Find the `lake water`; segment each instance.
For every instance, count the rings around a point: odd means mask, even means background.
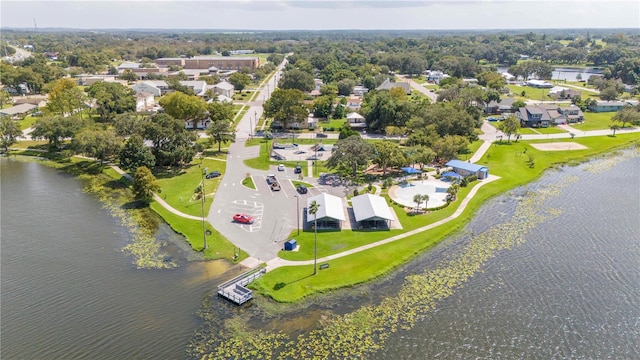
[[[370,358],[430,359],[435,358],[531,359],[572,358],[637,359],[640,349],[640,156],[626,156],[548,172],[538,182],[488,201],[459,238],[449,239],[379,283],[369,284],[361,296],[356,289],[344,292],[353,295],[350,307],[363,302],[375,303],[377,294],[393,294],[404,277],[433,266],[462,248],[469,238],[509,219],[526,193],[564,183],[564,188],[545,205],[561,210],[555,216],[530,232],[523,244],[500,252],[483,265],[483,269],[436,306],[436,310],[418,321],[411,330],[393,333],[383,349]],[[178,359],[186,357],[185,348],[201,321],[194,315],[203,303],[223,311],[243,312],[220,301],[209,301],[214,286],[238,272],[219,263],[178,261],[181,267],[171,270],[137,270],[120,249],[128,242],[128,233],[89,195],[82,192],[79,181],[41,165],[2,160],[1,327],[2,359],[100,359],[129,358]],[[304,328],[313,327],[314,305],[306,310],[297,326]],[[186,257],[175,247],[166,248],[176,260]],[[171,240],[170,231],[161,231],[158,237]],[[343,306],[333,304],[335,312],[349,311]],[[280,321],[296,322],[294,317]],[[319,301],[318,308],[328,306]]]
[[[578,81],[577,77],[579,74],[582,80],[587,81],[591,75],[602,76],[602,70],[595,68],[566,68],[558,67],[553,69],[552,76],[552,80],[563,80],[573,82]],[[508,67],[498,67],[497,71],[501,73],[504,72],[508,72]]]
[[[189,339],[199,322],[196,312],[203,300],[221,282],[234,275],[235,269],[228,269],[224,263],[185,262],[186,255],[174,246],[164,247],[180,264],[180,268],[169,270],[137,270],[130,259],[120,249],[128,243],[129,233],[91,196],[83,192],[81,183],[74,178],[42,165],[8,160],[3,158],[0,162],[2,192],[1,219],[1,359],[179,359],[187,357],[185,349]],[[177,236],[164,226],[158,233],[158,237],[170,243]]]

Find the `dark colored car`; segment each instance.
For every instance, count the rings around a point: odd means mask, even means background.
[[[297,165],[295,168],[294,173],[296,174],[300,174],[302,171],[302,169],[300,165]]]
[[[297,192],[301,194],[306,194],[308,191],[307,187],[303,185],[298,185],[296,188]]]
[[[216,178],[221,176],[221,173],[218,171],[213,171],[209,173],[206,176],[207,179]]]

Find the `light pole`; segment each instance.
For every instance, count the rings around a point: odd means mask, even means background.
[[[296,197],[296,205],[297,230],[297,235],[301,234],[300,233],[300,222],[299,201],[299,197],[296,193],[295,197]]]
[[[257,111],[254,111],[255,121],[255,127],[259,126],[258,125],[258,121],[259,123],[257,116]],[[253,132],[254,128],[252,126],[251,132]]]
[[[202,222],[203,234],[203,252],[205,251],[207,247],[206,236],[205,219],[204,215],[205,199],[205,186],[204,177],[208,170],[209,169],[205,167],[202,171],[201,178],[202,178],[201,189],[202,193],[201,200],[202,198],[201,205]]]

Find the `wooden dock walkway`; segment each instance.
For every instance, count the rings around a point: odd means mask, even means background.
[[[218,296],[222,297],[238,305],[241,305],[253,298],[253,294],[251,290],[245,287],[247,284],[266,273],[266,268],[259,266],[257,266],[238,276],[217,286]]]

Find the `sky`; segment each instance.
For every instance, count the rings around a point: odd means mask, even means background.
[[[640,0],[509,0],[396,0],[225,0],[158,0],[154,1],[134,0],[120,1],[86,0],[58,1],[0,0],[0,27],[34,28],[34,23],[40,28],[113,29],[193,29],[264,30],[345,30],[349,29],[390,30],[424,29],[429,30],[506,29],[612,28],[640,28]]]

